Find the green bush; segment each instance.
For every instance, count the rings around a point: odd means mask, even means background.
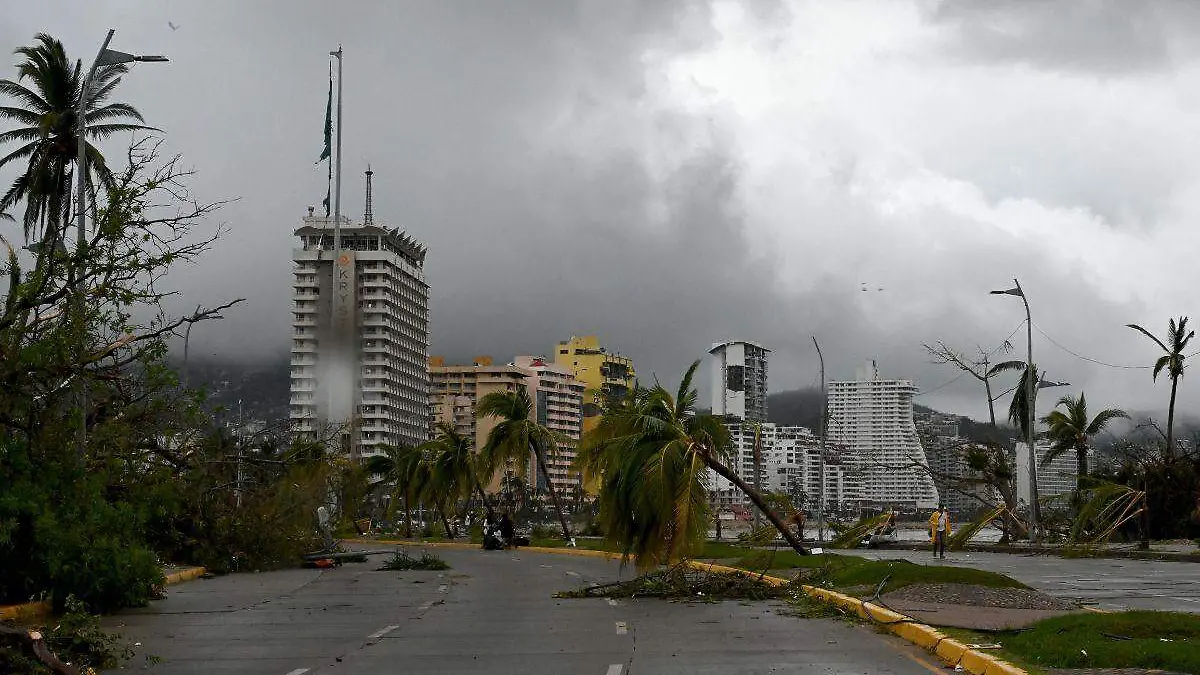
[[[127,606],[142,606],[154,597],[156,587],[162,584],[162,573],[156,556],[143,541],[144,511],[114,494],[98,471],[83,472],[76,461],[32,463],[23,444],[11,441],[0,448],[0,570],[0,602],[17,603],[40,597],[48,598],[57,610],[63,609],[67,598],[73,596],[88,610],[104,612]]]

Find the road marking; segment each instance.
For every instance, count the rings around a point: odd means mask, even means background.
[[[439,592],[446,592],[449,586],[445,585],[441,585],[437,588]]]
[[[400,627],[397,625],[390,625],[368,636],[368,639],[372,640],[381,638],[388,633]]]
[[[613,664],[608,667],[606,675],[621,675],[623,671],[623,664]]]
[[[610,598],[608,600],[607,598],[607,603],[611,606],[615,607],[619,605],[618,604],[617,600]]]
[[[310,670],[309,668],[298,668],[293,670],[285,675],[302,675]]]
[[[566,574],[568,575],[577,577],[580,576],[579,573],[571,571],[567,571]]]
[[[623,621],[617,621],[616,624],[616,635],[622,635],[627,634],[627,623]]]
[[[910,653],[904,655],[913,661],[936,675],[942,675],[943,670],[940,668]]]

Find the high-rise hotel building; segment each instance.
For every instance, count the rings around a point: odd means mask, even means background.
[[[379,444],[419,444],[429,439],[428,308],[429,289],[423,269],[427,248],[399,230],[374,223],[370,208],[370,177],[368,172],[368,207],[362,223],[356,224],[342,216],[340,256],[334,261],[334,218],[308,215],[295,233],[300,245],[293,250],[294,273],[290,416],[296,433],[318,436],[336,428],[344,430],[343,445],[353,459],[378,453]]]

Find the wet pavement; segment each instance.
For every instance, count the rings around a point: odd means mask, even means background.
[[[883,673],[923,675],[942,670],[929,654],[870,627],[826,619],[804,619],[786,615],[786,606],[773,602],[680,603],[657,600],[554,599],[554,592],[631,576],[615,562],[602,559],[520,552],[440,549],[433,551],[453,566],[446,572],[378,572],[381,557],[331,570],[297,570],[228,576],[171,587],[165,600],[106,619],[106,625],[141,643],[139,657],[125,668],[164,675],[195,674],[316,675],[334,673],[509,673],[527,675],[570,673],[605,675],[654,674]],[[148,664],[146,654],[162,661]]]

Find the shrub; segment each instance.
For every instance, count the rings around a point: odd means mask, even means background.
[[[379,571],[429,570],[438,571],[451,568],[444,560],[427,552],[423,552],[420,558],[415,558],[403,551],[397,551],[392,558],[384,563]]]
[[[163,580],[158,560],[142,538],[145,515],[135,504],[109,497],[110,490],[101,472],[83,472],[76,461],[40,462],[35,468],[23,444],[11,440],[0,449],[0,546],[0,602],[23,602],[39,596],[51,600],[56,611],[63,610],[68,597],[75,597],[84,609],[103,612],[126,606],[142,606],[154,597],[155,589]]]

